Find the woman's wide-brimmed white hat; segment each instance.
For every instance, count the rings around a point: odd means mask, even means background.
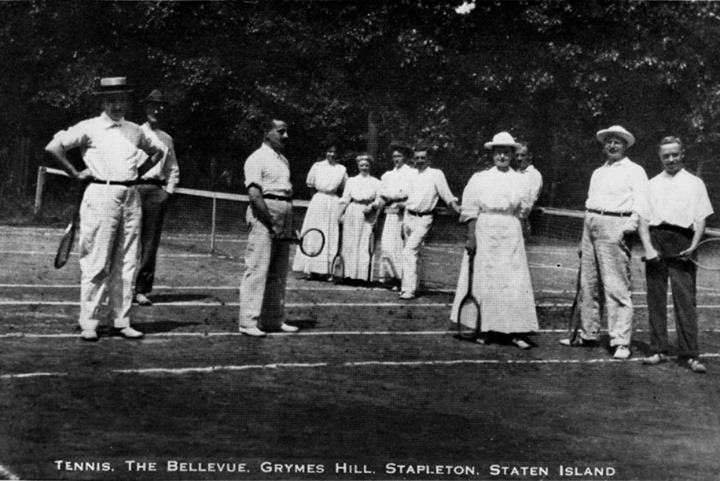
[[[635,143],[635,139],[633,135],[623,127],[619,125],[614,125],[606,129],[599,130],[596,135],[597,140],[602,143],[604,142],[606,138],[610,135],[614,135],[619,137],[627,142],[627,147],[631,146]]]
[[[493,137],[492,141],[484,143],[484,147],[487,149],[491,149],[494,147],[502,146],[506,146],[516,148],[520,147],[520,144],[518,144],[510,133],[504,131],[497,134]]]

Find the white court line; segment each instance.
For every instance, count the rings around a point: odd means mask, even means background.
[[[630,362],[642,362],[643,358],[639,357],[622,360],[604,357],[595,359],[510,359],[506,360],[490,359],[461,359],[439,360],[399,361],[382,361],[376,360],[334,363],[325,362],[309,363],[280,363],[237,365],[221,365],[175,368],[156,368],[114,369],[110,373],[121,374],[167,374],[176,375],[200,373],[209,373],[237,371],[288,369],[309,369],[331,367],[367,367],[371,366],[386,367],[413,367],[436,366],[477,365],[531,365],[544,364],[548,365],[579,364],[618,364]],[[39,376],[67,376],[63,371],[54,373],[25,373],[0,375],[0,379],[6,379],[29,378]],[[720,358],[720,353],[706,353],[699,356],[701,358]]]
[[[360,303],[338,302],[311,302],[307,303],[286,303],[285,306],[293,308],[300,307],[450,307],[452,303],[423,303],[401,302],[374,302]],[[176,302],[155,302],[153,306],[182,307],[216,307],[220,306],[231,307],[239,307],[240,302],[201,302],[180,301]],[[24,306],[28,305],[37,306],[78,306],[81,304],[77,301],[0,301],[0,306]],[[559,306],[559,304],[553,304]]]
[[[0,250],[0,255],[4,254],[15,255],[34,255],[53,256],[57,253],[53,251],[34,251],[12,250]],[[209,254],[158,254],[157,258],[158,257],[165,258],[200,258],[223,257],[219,255],[214,255],[207,253]],[[71,257],[77,256],[77,253],[71,253]]]
[[[428,303],[400,302],[367,302],[363,303],[343,302],[311,302],[307,303],[286,303],[285,306],[291,308],[314,307],[409,307],[446,308],[451,307],[452,302]],[[201,302],[179,301],[177,302],[155,302],[153,306],[176,307],[239,307],[240,302]],[[81,304],[77,301],[0,301],[0,306],[78,306]],[[563,302],[561,303],[537,303],[535,307],[572,307],[572,302]],[[716,309],[720,308],[720,304],[698,304],[697,309]],[[647,304],[641,303],[634,303],[632,308],[636,309],[647,308]],[[673,309],[672,304],[668,304],[667,307]]]
[[[10,471],[6,468],[4,466],[0,465],[0,476],[2,476],[2,479],[10,480],[14,481],[22,479],[21,478]]]
[[[396,331],[309,331],[305,330],[295,333],[267,333],[271,337],[319,337],[342,336],[442,336],[456,334],[455,330]],[[225,337],[244,337],[242,333],[235,331],[226,331],[224,332],[171,332],[146,334],[145,338],[162,338]],[[0,334],[0,339],[19,339],[23,338],[34,339],[78,339],[80,335],[71,333],[40,334],[15,332],[11,333]],[[569,329],[564,328],[560,329],[539,329],[533,332],[539,334],[566,334]],[[711,329],[700,329],[700,332],[709,333],[720,333],[720,327]],[[633,329],[633,333],[640,333],[649,332],[649,329]],[[675,328],[669,328],[667,332],[675,332]]]

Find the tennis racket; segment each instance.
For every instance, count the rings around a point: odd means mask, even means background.
[[[369,261],[367,282],[369,283],[372,281],[373,273],[374,261],[373,263],[374,257],[374,253],[376,248],[375,225],[376,224],[372,224],[370,233],[369,234],[368,247]]]
[[[691,255],[685,256],[680,256],[679,254],[659,256],[659,259],[666,260],[688,260],[694,263],[698,268],[716,271],[720,271],[720,238],[713,237],[704,240],[698,243],[697,247]],[[649,262],[644,255],[641,259],[644,262]],[[651,262],[656,259],[650,259]]]
[[[281,237],[276,240],[298,244],[301,252],[308,257],[316,257],[321,253],[325,244],[325,237],[322,231],[317,228],[311,228],[301,234],[297,231],[294,237]]]
[[[472,292],[474,269],[474,262],[475,252],[468,250],[468,265],[467,270],[468,274],[467,291],[459,306],[457,327],[458,331],[457,336],[461,339],[474,341],[479,336],[481,325],[481,315],[480,304],[474,296]]]
[[[79,224],[80,218],[80,211],[85,190],[89,182],[83,181],[80,188],[79,197],[74,207],[73,216],[70,222],[66,228],[60,241],[54,261],[54,267],[58,269],[62,268],[67,262],[71,253]]]
[[[345,275],[345,264],[342,255],[343,226],[340,222],[339,222],[339,232],[338,246],[336,254],[333,259],[331,266],[331,273],[334,283],[340,283],[344,279]]]
[[[579,329],[581,324],[580,309],[579,309],[581,302],[581,271],[582,261],[581,254],[579,251],[578,255],[580,258],[577,274],[576,283],[576,290],[573,302],[570,310],[570,314],[568,322],[568,327],[570,343],[572,345],[577,343]]]

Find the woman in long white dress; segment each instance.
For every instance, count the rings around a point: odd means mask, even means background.
[[[342,254],[345,265],[345,277],[350,279],[369,280],[370,262],[369,244],[370,236],[377,218],[377,214],[380,203],[380,180],[370,175],[371,156],[364,153],[357,156],[358,175],[351,178],[346,182],[341,202],[341,221],[343,225]]]
[[[522,177],[509,166],[518,145],[509,133],[501,132],[484,146],[491,149],[494,167],[473,175],[463,191],[461,221],[468,223],[467,249],[475,252],[474,262],[473,293],[481,307],[481,331],[478,342],[487,343],[493,337],[506,338],[517,347],[528,350],[531,346],[524,335],[538,329],[533,293],[520,221],[520,217],[530,208],[529,196]],[[467,291],[468,252],[464,253],[455,298],[451,313],[451,321],[457,322],[459,305]]]
[[[319,228],[325,236],[325,244],[322,251],[315,257],[307,257],[297,248],[292,270],[304,272],[308,278],[319,276],[329,276],[331,272],[331,263],[337,252],[339,238],[340,196],[347,178],[347,171],[344,165],[338,164],[337,149],[332,145],[327,151],[325,160],[314,163],[309,172],[306,180],[307,186],[316,191],[311,200],[305,215],[302,228],[302,233],[312,228]]]

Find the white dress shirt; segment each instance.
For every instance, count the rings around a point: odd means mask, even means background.
[[[439,197],[443,199],[448,205],[452,202],[457,202],[457,198],[452,194],[442,171],[431,167],[426,167],[421,173],[419,170],[412,180],[410,190],[406,204],[406,210],[422,213],[430,212],[436,207]]]
[[[147,121],[140,127],[145,131],[148,136],[154,135],[158,137],[159,141],[167,146],[167,154],[162,157],[162,159],[142,176],[143,179],[157,179],[166,182],[165,190],[169,193],[173,193],[177,184],[179,183],[179,168],[174,149],[174,143],[172,137],[161,129],[152,129]]]
[[[289,162],[283,155],[277,152],[266,144],[264,143],[255,152],[248,157],[244,166],[245,182],[245,186],[248,187],[253,184],[261,188],[263,195],[274,195],[286,197],[291,197],[293,191],[290,176]]]
[[[379,193],[381,184],[380,180],[372,176],[363,176],[359,174],[347,180],[341,201],[345,205],[349,204],[352,200],[370,204],[375,201]]]
[[[675,175],[671,175],[664,171],[652,178],[649,182],[647,208],[639,214],[648,221],[648,225],[655,226],[665,223],[686,228],[693,228],[694,223],[702,221],[714,212],[705,185],[701,179],[681,168]]]
[[[586,208],[606,212],[638,212],[644,208],[642,204],[646,201],[648,180],[644,168],[625,157],[611,164],[605,163],[594,171],[591,178],[588,196],[585,204]]]
[[[511,169],[505,172],[501,171],[495,166],[488,170],[475,173],[471,178],[463,191],[460,222],[476,219],[481,212],[509,214],[517,216],[530,206],[527,192],[527,186],[522,175]]]
[[[168,149],[156,136],[149,136],[138,124],[122,119],[115,122],[104,112],[97,117],[82,121],[66,130],[56,133],[55,137],[65,150],[81,147],[83,159],[93,177],[99,180],[124,182],[137,180],[138,174],[138,168],[147,158],[149,153],[161,152],[165,155]]]
[[[518,171],[526,185],[528,190],[528,195],[531,206],[535,204],[541,192],[543,184],[543,179],[541,174],[531,163],[523,170]]]

